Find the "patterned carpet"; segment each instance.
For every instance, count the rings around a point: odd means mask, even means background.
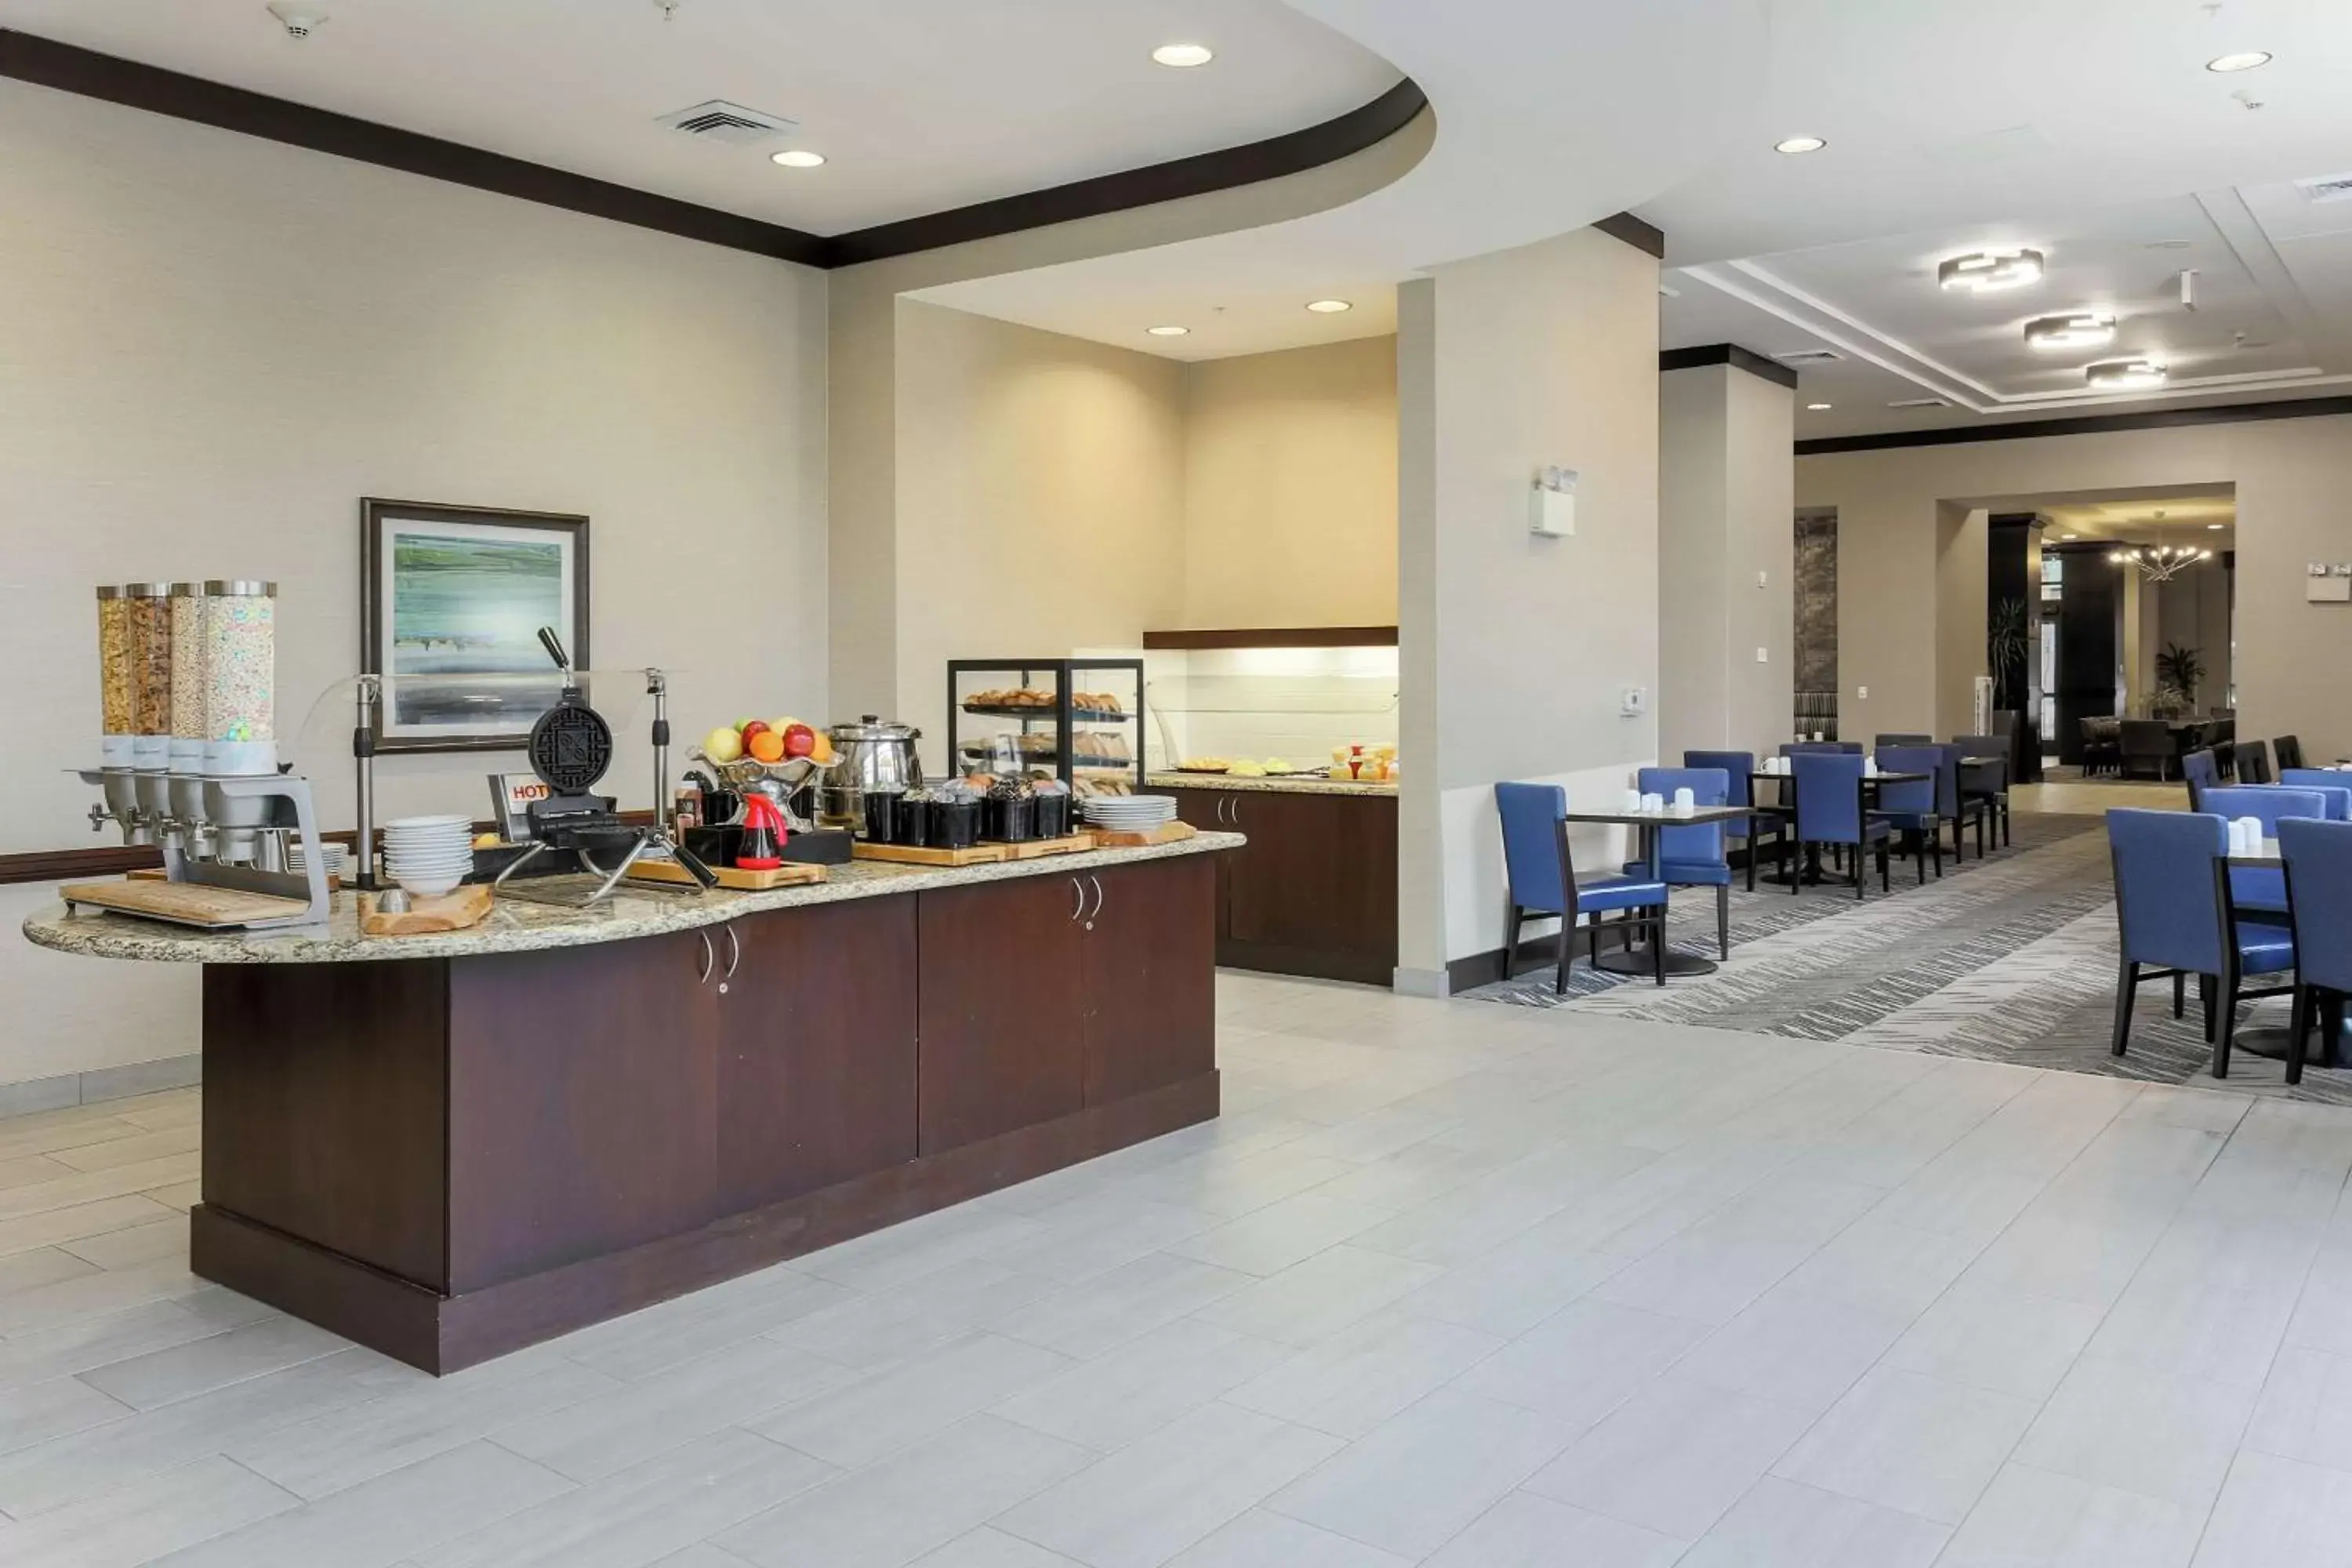
[[[1957,868],[1947,855],[1945,878],[1916,887],[1908,862],[1895,861],[1894,892],[1857,903],[1847,888],[1733,889],[1731,957],[1713,975],[1670,978],[1666,987],[1596,972],[1580,960],[1566,997],[1553,995],[1549,967],[1466,992],[1474,999],[1538,1007],[1567,1006],[1622,1016],[1957,1056],[2166,1083],[2213,1083],[2193,989],[2186,1018],[2173,1020],[2168,985],[2142,986],[2128,1054],[2119,1061],[2108,1053],[2116,954],[2109,858],[2101,818],[2084,816],[2017,815],[2013,847]],[[2303,1085],[2288,1089],[2279,1063],[2240,1052],[2233,1058],[2229,1088],[2352,1104],[2352,1071],[2307,1070]],[[1679,889],[1669,925],[1675,949],[1716,957],[1713,891]],[[2255,1004],[2241,1014],[2240,1029],[2284,1026],[2286,1003],[2280,999]]]

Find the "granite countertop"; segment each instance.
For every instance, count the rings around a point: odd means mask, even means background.
[[[1310,777],[1277,778],[1163,772],[1147,774],[1147,786],[1153,789],[1202,788],[1243,792],[1314,795],[1395,796],[1398,788],[1394,783],[1349,782]]]
[[[141,961],[225,963],[342,962],[474,956],[599,943],[715,925],[751,913],[1029,877],[1062,875],[1143,861],[1238,848],[1246,840],[1238,833],[1203,831],[1190,838],[1151,847],[1106,849],[950,869],[860,860],[830,868],[828,881],[753,893],[667,889],[640,882],[625,883],[606,902],[587,910],[544,900],[536,891],[557,897],[593,890],[594,881],[585,877],[544,878],[503,889],[488,921],[460,932],[400,937],[369,937],[359,932],[356,895],[340,892],[327,925],[292,930],[208,931],[118,913],[53,906],[25,920],[22,931],[36,945],[72,954]]]

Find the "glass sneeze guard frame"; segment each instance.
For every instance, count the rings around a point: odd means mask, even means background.
[[[948,660],[947,679],[949,770],[960,775],[967,741],[966,717],[1021,725],[1020,734],[1031,733],[1029,725],[1052,723],[1054,768],[1046,770],[1024,759],[1025,773],[1050,771],[1065,784],[1078,785],[1074,744],[1077,720],[1091,723],[1118,722],[1133,725],[1126,734],[1128,756],[1118,766],[1089,764],[1088,773],[1122,775],[1129,790],[1139,794],[1146,787],[1144,660],[1133,658],[1075,657],[1059,658],[970,658]],[[1045,677],[1054,681],[1054,702],[1033,711],[972,712],[961,687],[962,678],[979,675],[1015,677],[1023,689]],[[1078,673],[1093,671],[1126,676],[1132,681],[1133,703],[1121,714],[1078,712],[1074,704]]]

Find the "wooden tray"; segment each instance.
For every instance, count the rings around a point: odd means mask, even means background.
[[[722,889],[739,891],[763,891],[783,887],[821,883],[827,879],[826,867],[819,863],[788,862],[780,867],[762,870],[718,866],[709,867]],[[629,879],[669,885],[699,886],[689,871],[675,861],[641,859],[630,868]]]
[[[377,909],[378,893],[361,893],[358,899],[362,933],[373,937],[390,937],[441,933],[467,929],[487,920],[494,904],[493,888],[487,884],[469,884],[436,898],[411,898],[409,909],[398,913],[383,913]]]
[[[1139,832],[1112,832],[1097,828],[1092,830],[1097,848],[1147,847],[1179,842],[1195,837],[1197,829],[1192,825],[1181,821],[1171,821],[1154,829]]]
[[[58,889],[59,898],[69,905],[87,905],[133,915],[143,915],[206,928],[223,928],[303,914],[310,905],[304,900],[199,884],[128,879],[118,881],[72,884]]]
[[[1082,852],[1097,847],[1096,836],[1088,830],[1057,838],[1011,843],[990,841],[958,850],[856,841],[853,847],[854,858],[944,868],[957,868]]]

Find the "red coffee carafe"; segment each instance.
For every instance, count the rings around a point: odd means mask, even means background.
[[[741,839],[733,863],[740,869],[772,869],[782,867],[782,848],[788,837],[788,829],[780,809],[766,795],[747,791],[742,797],[743,814]]]

